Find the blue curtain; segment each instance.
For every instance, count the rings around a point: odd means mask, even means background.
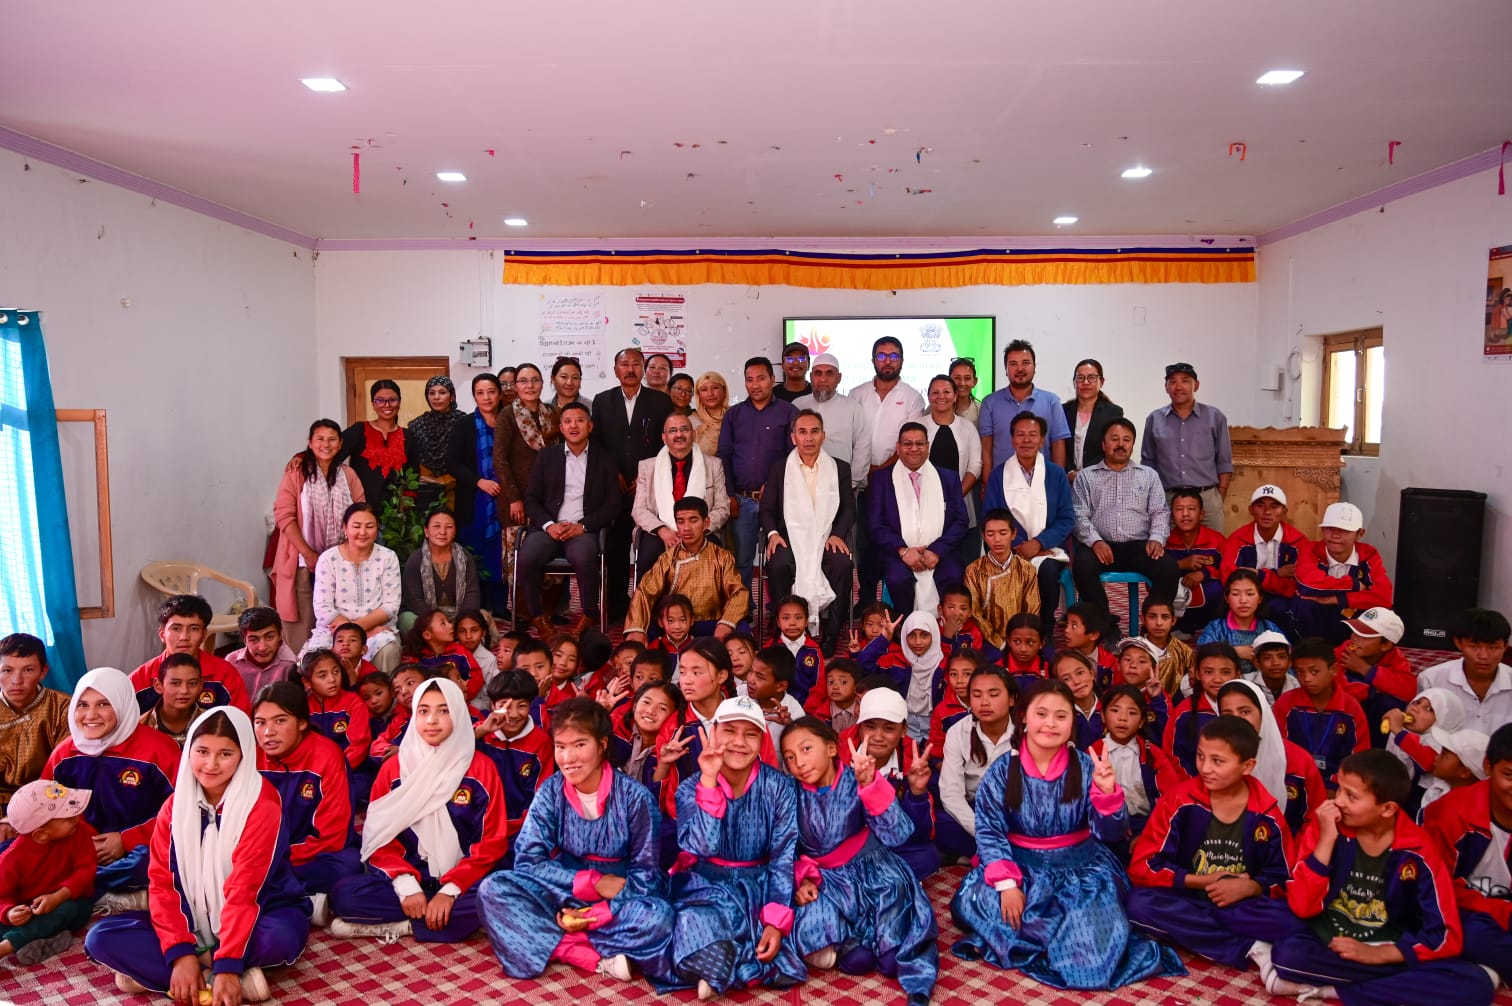
[[[85,671],[82,639],[55,410],[39,314],[0,308],[0,636],[22,631],[40,637],[47,644],[50,668],[45,684],[68,692]]]

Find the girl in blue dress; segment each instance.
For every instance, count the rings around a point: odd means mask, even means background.
[[[515,979],[540,977],[550,960],[561,960],[584,971],[630,980],[632,962],[655,979],[670,983],[668,948],[674,918],[666,897],[666,877],[657,864],[660,815],[651,792],[611,766],[605,758],[612,729],[608,713],[592,699],[573,698],[553,710],[551,729],[557,775],[548,778],[537,792],[516,841],[514,868],[489,875],[479,886],[479,902],[484,927],[506,973]]]
[[[798,781],[798,884],[794,898],[797,907],[792,936],[796,951],[817,969],[835,967],[848,974],[864,974],[876,969],[898,980],[912,1006],[929,1002],[938,974],[937,925],[930,902],[909,868],[890,848],[907,842],[915,825],[898,803],[896,792],[865,749],[848,743],[849,767],[837,767],[838,737],[829,725],[814,717],[802,717],[782,733],[782,755],[791,775]]]
[[[1015,749],[992,764],[979,786],[976,807],[980,864],[965,877],[950,906],[956,925],[968,934],[952,948],[959,957],[984,960],[1002,969],[1018,968],[1033,979],[1061,989],[1109,989],[1158,975],[1186,973],[1175,952],[1132,932],[1122,906],[1128,884],[1125,872],[1104,843],[1125,839],[1129,825],[1123,794],[1107,755],[1090,756],[1072,747],[1075,712],[1072,693],[1062,682],[1046,680],[1033,686],[1015,709]]]
[[[672,961],[680,987],[697,985],[700,1000],[757,982],[783,988],[806,980],[807,971],[788,938],[793,922],[794,861],[797,836],[797,795],[793,780],[759,761],[764,739],[769,739],[764,713],[756,701],[743,697],[724,700],[714,713],[712,730],[700,729],[697,772],[679,785],[676,796],[679,844],[694,860],[691,868],[672,877],[672,904],[677,914],[672,938]]]

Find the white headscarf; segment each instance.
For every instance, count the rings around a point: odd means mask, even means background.
[[[412,698],[412,718],[399,748],[399,787],[371,802],[364,827],[361,857],[364,862],[407,828],[415,831],[420,856],[428,862],[432,875],[438,878],[453,869],[462,857],[459,839],[447,809],[472,761],[476,747],[466,700],[461,689],[448,678],[433,678],[415,688]],[[440,692],[447,702],[453,726],[451,734],[439,745],[433,747],[422,738],[413,715],[424,695],[432,689]]]
[[[933,612],[915,611],[907,617],[900,628],[898,642],[903,655],[912,670],[906,696],[908,711],[907,733],[918,740],[928,736],[933,708],[932,695],[933,680],[943,660],[937,617]],[[907,642],[908,635],[915,630],[925,630],[930,636],[930,646],[922,656],[915,654]]]
[[[242,835],[247,819],[265,784],[257,768],[257,752],[252,725],[246,713],[232,706],[219,706],[201,713],[190,727],[180,759],[171,823],[173,848],[183,894],[189,906],[196,938],[202,946],[215,944],[220,932],[225,886],[231,874],[233,855]],[[223,713],[235,729],[242,758],[221,799],[219,821],[190,765],[195,735],[208,718]],[[209,810],[209,823],[201,829],[203,810]]]
[[[75,747],[84,755],[97,756],[127,741],[137,729],[141,715],[136,698],[136,691],[129,678],[123,671],[112,667],[102,667],[91,670],[83,676],[74,688],[69,710],[68,724]],[[113,731],[102,739],[90,739],[85,737],[75,721],[75,713],[79,700],[87,689],[93,689],[107,700],[115,712],[117,723]]]
[[[1260,743],[1253,775],[1274,797],[1281,813],[1285,813],[1288,803],[1288,796],[1285,782],[1286,770],[1286,755],[1285,742],[1281,734],[1265,690],[1254,682],[1241,678],[1236,681],[1250,692],[1261,714]]]
[[[1464,726],[1465,716],[1464,704],[1458,694],[1448,688],[1436,687],[1423,690],[1416,697],[1428,700],[1434,712],[1435,722],[1434,728],[1452,732],[1458,731]]]

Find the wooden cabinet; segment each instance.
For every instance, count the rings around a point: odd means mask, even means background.
[[[1248,509],[1250,495],[1256,487],[1268,483],[1280,486],[1288,498],[1288,520],[1309,538],[1316,539],[1319,533],[1319,523],[1327,506],[1339,500],[1345,433],[1344,429],[1305,427],[1286,428],[1234,426],[1230,428],[1234,474],[1225,501],[1225,533],[1231,533],[1251,520]]]

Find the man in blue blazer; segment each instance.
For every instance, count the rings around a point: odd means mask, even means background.
[[[999,507],[1012,512],[1015,526],[1014,551],[1021,558],[1033,562],[1038,558],[1037,571],[1043,639],[1053,639],[1056,607],[1060,596],[1060,578],[1069,560],[1076,517],[1069,477],[1060,466],[1044,458],[1041,452],[1048,425],[1043,418],[1026,411],[1015,416],[1011,423],[1013,454],[988,474],[983,513]]]
[[[963,568],[954,551],[968,529],[968,519],[959,478],[954,472],[936,468],[928,461],[929,443],[926,427],[914,421],[900,427],[896,463],[871,474],[868,485],[868,505],[872,544],[882,555],[884,577],[895,612],[906,613],[916,610],[937,611],[939,588],[963,578]]]

